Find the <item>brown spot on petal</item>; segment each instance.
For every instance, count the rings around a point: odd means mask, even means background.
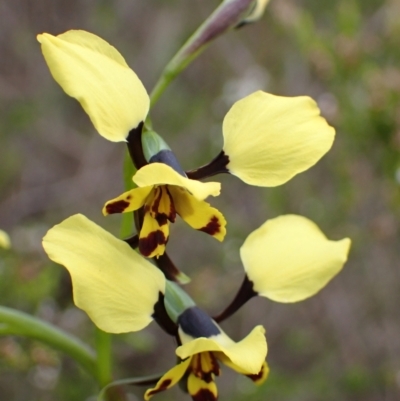
[[[164,234],[161,230],[157,230],[157,231],[152,232],[146,237],[140,238],[139,241],[139,249],[142,255],[147,256],[148,256],[156,249],[158,245],[162,245],[167,243],[167,239]]]
[[[106,210],[107,214],[112,214],[125,212],[123,211],[129,206],[129,202],[128,202],[124,200],[120,200],[107,204],[106,206]]]
[[[171,383],[171,379],[166,379],[158,386],[157,387],[157,388],[152,390],[146,395],[151,396],[152,396],[157,393],[165,390],[168,389],[168,388]]]
[[[217,396],[207,389],[202,389],[197,392],[195,395],[191,394],[193,401],[217,401]]]
[[[249,378],[253,381],[256,382],[262,379],[264,375],[264,373],[265,365],[263,365],[259,373],[258,374],[246,375]]]
[[[221,225],[217,217],[215,216],[213,216],[209,222],[205,227],[199,229],[199,230],[211,235],[214,235],[220,232]]]

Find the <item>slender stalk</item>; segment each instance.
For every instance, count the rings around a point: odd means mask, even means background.
[[[0,322],[3,326],[0,331],[0,335],[9,335],[11,334],[31,338],[39,341],[67,354],[77,361],[88,373],[97,378],[96,362],[97,362],[95,353],[90,347],[74,336],[64,332],[52,325],[39,319],[22,312],[6,307],[0,306]]]
[[[112,341],[111,334],[105,332],[96,327],[96,340],[97,362],[97,376],[100,386],[105,386],[112,381],[112,367],[111,347]]]
[[[239,23],[254,4],[256,0],[225,0],[219,6],[201,25],[179,50],[166,66],[150,95],[151,105],[152,108],[159,98],[172,81],[195,59],[207,48],[214,39],[222,34],[226,31],[233,28]]]
[[[109,384],[102,389],[98,396],[97,401],[104,401],[106,398],[106,394],[108,390],[112,388],[117,386],[130,385],[134,385],[145,386],[154,385],[160,380],[163,375],[162,373],[147,376],[117,380]]]

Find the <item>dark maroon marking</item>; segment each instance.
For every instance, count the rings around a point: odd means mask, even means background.
[[[192,400],[195,401],[217,401],[217,396],[213,394],[210,390],[206,389],[201,389],[195,394],[191,394]]]
[[[179,280],[177,280],[177,276],[179,276],[181,272],[180,271],[175,265],[169,257],[166,252],[165,253],[154,260],[159,269],[163,272],[167,279],[172,281],[179,282]]]
[[[202,166],[197,169],[188,171],[186,173],[188,178],[198,180],[216,175],[222,173],[229,173],[227,166],[229,163],[229,156],[224,153],[222,150],[211,162],[206,165]]]
[[[162,245],[167,243],[167,239],[162,231],[158,230],[157,231],[151,232],[147,237],[141,238],[139,240],[139,249],[142,255],[147,256],[148,256],[156,249],[158,245]]]
[[[125,198],[128,200],[129,200],[133,197],[130,195],[129,195]]]
[[[178,332],[178,325],[172,321],[167,312],[165,307],[164,300],[164,295],[159,291],[159,296],[157,302],[155,303],[152,316],[159,326],[167,333],[173,336],[176,336]]]
[[[254,291],[253,286],[254,286],[253,282],[248,279],[247,275],[246,275],[238,292],[233,300],[224,311],[217,316],[213,317],[213,318],[217,323],[221,322],[226,319],[232,315],[242,306],[249,300],[258,294]]]
[[[131,248],[136,249],[138,247],[139,241],[139,236],[136,234],[132,236],[125,239],[124,238],[124,242],[125,242],[131,246]]]
[[[214,379],[214,375],[219,377],[220,371],[219,365],[217,359],[212,352],[206,352],[210,355],[211,361],[211,370],[204,370],[201,361],[201,354],[195,355],[196,359],[196,364],[192,367],[192,371],[195,376],[199,377],[199,378],[207,383],[211,383]]]
[[[162,191],[163,192],[161,187],[154,188],[157,193],[156,197],[152,204],[151,209],[151,211],[155,214],[157,214],[162,195]]]
[[[172,223],[174,223],[176,218],[176,210],[174,205],[174,201],[172,196],[169,190],[168,186],[165,187],[166,191],[166,192],[170,200],[170,209],[168,217],[168,220]]]
[[[149,396],[151,396],[158,393],[159,392],[166,390],[171,383],[171,379],[167,379],[163,381],[158,388],[153,390],[148,393]]]
[[[106,206],[106,210],[108,214],[112,214],[121,213],[129,206],[129,202],[128,202],[124,200],[120,200],[107,204]]]
[[[263,377],[264,373],[264,363],[259,373],[257,374],[247,375],[245,375],[253,381],[256,382],[258,381]]]
[[[159,193],[153,204],[151,208],[152,212],[155,214],[155,218],[159,225],[160,226],[167,224],[168,220],[172,222],[173,223],[174,222],[176,217],[176,213],[173,202],[173,199],[168,190],[167,187],[158,187]],[[159,213],[160,202],[161,202],[163,196],[167,196],[169,197],[170,205],[170,210],[168,214],[164,213]],[[163,195],[165,191],[166,195]]]
[[[212,235],[214,235],[220,232],[221,225],[217,217],[215,216],[213,216],[209,222],[205,227],[198,229],[198,230],[206,233]]]
[[[139,169],[148,163],[144,155],[143,150],[141,138],[144,124],[142,121],[138,126],[130,131],[127,138],[127,145],[131,159],[136,168]]]

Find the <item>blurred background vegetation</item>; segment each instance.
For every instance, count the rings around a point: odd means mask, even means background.
[[[325,117],[338,131],[333,149],[313,168],[281,187],[268,189],[249,187],[233,177],[222,176],[223,194],[211,202],[224,213],[228,221],[228,235],[222,245],[204,235],[187,229],[181,221],[174,225],[168,252],[177,265],[193,278],[187,289],[199,305],[213,315],[220,311],[233,296],[243,277],[238,249],[247,235],[267,219],[285,213],[298,213],[313,219],[332,240],[350,236],[354,244],[346,268],[319,295],[298,304],[280,305],[262,299],[253,300],[222,326],[235,341],[245,336],[255,324],[263,324],[267,330],[271,376],[261,388],[225,368],[218,382],[222,400],[341,401],[394,401],[400,399],[400,269],[399,256],[400,190],[400,0],[272,0],[261,22],[229,33],[215,43],[170,86],[152,112],[154,128],[169,142],[185,169],[195,168],[217,154],[222,144],[221,121],[234,101],[258,89],[281,95],[309,95],[316,99]],[[122,174],[123,145],[101,139],[76,101],[66,96],[51,77],[34,36],[42,32],[57,34],[75,27],[97,33],[119,49],[150,91],[166,62],[218,3],[212,0],[146,0],[17,0],[0,2],[0,227],[10,233],[14,249],[10,252],[0,251],[0,303],[39,316],[93,344],[94,329],[87,316],[72,305],[65,270],[49,262],[41,247],[41,239],[48,228],[75,213],[83,213],[118,236],[121,216],[101,217],[103,203],[123,191]],[[72,360],[35,341],[13,337],[0,337],[0,399],[5,400],[73,401],[94,399],[97,390],[94,381]],[[141,333],[114,336],[115,379],[164,371],[174,364],[174,342],[154,324]],[[155,397],[161,400],[188,400],[177,388]],[[131,400],[142,399],[143,389],[130,387]]]

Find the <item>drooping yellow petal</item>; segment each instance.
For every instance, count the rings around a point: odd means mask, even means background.
[[[253,381],[256,385],[260,385],[265,382],[265,381],[268,377],[270,369],[269,369],[268,365],[264,360],[264,362],[259,372],[255,374],[249,374],[245,371],[242,370],[240,366],[234,364],[226,357],[222,354],[218,354],[221,361],[222,362],[227,366],[238,373],[241,374],[245,375]]]
[[[102,211],[105,216],[110,214],[130,212],[134,211],[140,208],[145,203],[146,199],[149,195],[153,188],[151,185],[147,187],[139,188],[135,188],[126,192],[119,196],[107,202],[104,206]]]
[[[295,175],[311,167],[331,148],[334,138],[335,132],[320,115],[320,112],[315,102],[310,97],[282,97],[258,91],[236,102],[225,116],[223,124],[224,145],[223,149],[230,161],[227,166],[230,172],[251,185],[272,187],[280,185],[288,181]]]
[[[142,255],[150,258],[164,254],[166,245],[168,241],[169,235],[169,223],[164,224],[160,225],[158,221],[148,212],[145,212],[145,214],[142,228],[141,229],[139,237],[139,249]]]
[[[183,188],[179,187],[170,187],[170,192],[173,198],[176,212],[193,228],[211,235],[220,241],[224,239],[226,232],[226,221],[223,215],[216,209],[212,207],[206,202],[203,200],[198,200]]]
[[[107,139],[114,142],[125,141],[131,129],[135,128],[146,118],[149,108],[149,97],[143,85],[137,76],[129,67],[120,53],[105,41],[94,34],[80,30],[72,30],[60,35],[55,36],[45,33],[36,37],[42,46],[42,51],[48,66],[53,77],[66,93],[79,101],[99,133]]]
[[[315,224],[305,217],[294,215],[286,215],[269,220],[248,236],[240,251],[243,264],[247,275],[254,285],[253,289],[260,295],[278,302],[297,302],[314,295],[328,283],[342,268],[347,259],[351,242],[348,238],[337,241],[329,241]]]
[[[152,163],[139,169],[132,179],[139,187],[143,187],[153,185],[164,185],[162,184],[178,186],[185,188],[199,200],[203,200],[209,196],[218,196],[220,192],[221,183],[211,182],[204,183],[196,180],[192,180],[182,176],[166,164],[160,163]]]
[[[224,333],[208,338],[201,337],[184,344],[177,348],[176,353],[180,358],[184,359],[197,353],[211,351],[216,352],[216,357],[223,362],[227,357],[231,363],[236,366],[245,374],[255,374],[259,373],[267,355],[267,345],[265,335],[265,329],[261,326],[256,326],[249,335],[237,343],[233,341]]]
[[[193,374],[189,374],[187,385],[189,394],[191,395],[193,400],[206,401],[217,401],[218,397],[218,390],[214,380],[208,382],[198,377]]]
[[[7,233],[2,230],[0,230],[0,247],[5,249],[9,249],[11,246],[11,242],[9,237]]]
[[[142,330],[151,322],[154,306],[157,302],[161,293],[165,293],[165,279],[162,272],[129,247],[126,243],[116,238],[82,215],[76,214],[50,229],[43,240],[43,246],[50,259],[65,266],[71,275],[73,286],[74,301],[77,306],[85,311],[99,328],[107,332],[118,333]]]
[[[146,401],[147,401],[155,394],[162,391],[166,390],[170,388],[180,381],[181,378],[183,377],[189,366],[192,358],[188,358],[172,368],[166,373],[163,376],[157,383],[155,387],[147,390],[144,397]]]

